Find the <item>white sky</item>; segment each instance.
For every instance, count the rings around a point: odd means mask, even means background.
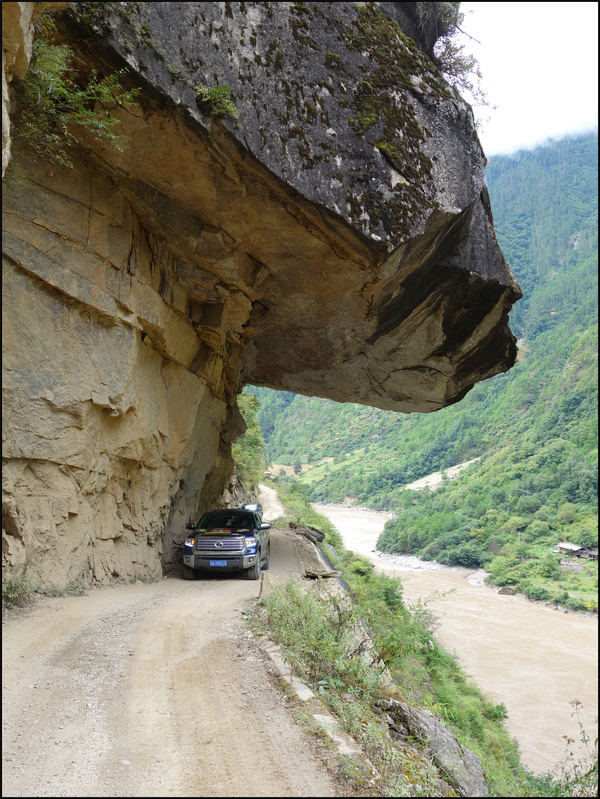
[[[481,43],[473,42],[461,35],[458,41],[479,60],[483,77],[482,86],[491,105],[498,108],[474,107],[476,118],[480,120],[479,136],[487,156],[512,153],[519,149],[532,147],[544,140],[597,129],[598,111],[598,4],[594,2],[462,2],[461,9],[465,16],[462,28]]]

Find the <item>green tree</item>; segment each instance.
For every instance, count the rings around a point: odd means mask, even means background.
[[[524,516],[511,516],[502,526],[502,532],[510,534],[515,534],[519,532],[524,530],[527,526],[527,522]]]
[[[417,2],[417,12],[420,26],[422,30],[433,28],[437,37],[434,47],[434,61],[450,83],[460,91],[468,93],[476,104],[488,105],[487,97],[481,85],[482,77],[479,64],[475,58],[465,50],[465,45],[460,43],[460,36],[473,38],[462,29],[465,17],[464,13],[460,10],[461,2]]]
[[[550,532],[550,525],[546,522],[535,519],[531,524],[529,524],[526,531],[528,536],[531,540],[535,540],[547,537]]]
[[[572,502],[566,502],[559,507],[557,513],[557,520],[560,524],[569,525],[575,521],[577,513],[577,508]]]
[[[238,396],[238,405],[247,427],[245,434],[233,445],[232,451],[236,467],[238,478],[243,488],[247,490],[257,488],[264,471],[264,441],[258,419],[259,402],[257,397],[250,393],[243,393]]]
[[[555,579],[559,578],[561,573],[559,565],[555,556],[548,552],[539,562],[538,570],[541,575],[549,579]]]

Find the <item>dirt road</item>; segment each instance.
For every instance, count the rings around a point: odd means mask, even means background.
[[[296,724],[284,696],[255,640],[246,631],[241,615],[247,601],[258,595],[260,583],[223,575],[192,582],[171,578],[155,584],[93,590],[85,597],[41,598],[31,610],[17,612],[5,620],[3,636],[3,796],[308,796],[323,797],[336,795],[324,767],[315,758],[315,745]],[[292,533],[272,530],[271,572],[282,578],[301,569]]]
[[[276,490],[260,483],[260,501],[263,506],[263,515],[265,520],[273,520],[284,514],[284,509],[278,498]]]

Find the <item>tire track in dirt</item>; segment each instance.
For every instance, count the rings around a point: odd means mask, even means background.
[[[4,620],[3,682],[3,796],[335,796],[324,767],[314,761],[315,745],[295,723],[284,693],[268,674],[269,665],[239,616],[247,601],[258,595],[260,583],[222,575],[194,582],[172,579],[153,584],[92,591],[88,596],[40,600],[33,609],[15,614]],[[271,568],[275,576],[286,577],[301,566],[290,533],[274,529]]]

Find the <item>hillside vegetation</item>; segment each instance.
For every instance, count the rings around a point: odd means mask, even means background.
[[[597,609],[597,563],[587,562],[578,571],[561,567],[553,549],[560,540],[597,548],[597,133],[555,142],[511,156],[494,158],[488,167],[487,176],[498,240],[525,294],[511,314],[511,325],[519,340],[519,359],[513,370],[477,385],[460,403],[433,414],[400,415],[372,408],[250,387],[260,400],[258,415],[270,463],[313,466],[297,476],[298,485],[312,501],[345,502],[394,510],[398,516],[387,524],[379,542],[380,549],[466,566],[484,565],[496,585],[512,584],[532,599],[552,600],[576,609]],[[409,492],[404,487],[420,477],[474,458],[481,458],[437,491]]]

